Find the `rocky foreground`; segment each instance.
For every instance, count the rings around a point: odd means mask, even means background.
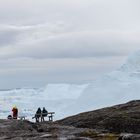
[[[136,100],[138,101],[132,101],[125,104],[123,104],[107,108],[105,108],[98,110],[83,113],[70,117],[64,119],[56,122],[52,122],[34,123],[28,121],[12,120],[0,120],[0,140],[8,139],[13,140],[46,140],[44,139],[51,140],[140,140],[140,101]]]
[[[54,122],[54,123],[47,122],[41,123],[32,123],[28,121],[9,120],[0,120],[0,140],[10,139],[11,140],[51,140],[90,140],[94,139],[97,140],[108,140],[105,138],[110,138],[116,140],[118,139],[118,135],[116,134],[107,133],[101,132],[97,132],[96,130],[85,128],[76,128],[72,126],[65,126]]]

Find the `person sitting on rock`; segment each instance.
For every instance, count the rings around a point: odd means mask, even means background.
[[[41,109],[40,106],[36,112],[35,116],[36,120],[36,122],[39,122],[39,118],[41,117]]]
[[[13,119],[17,119],[18,115],[18,109],[15,105],[12,110],[13,114]]]
[[[41,122],[45,121],[44,116],[45,118],[48,114],[48,111],[44,108],[46,107],[43,107],[41,119]]]

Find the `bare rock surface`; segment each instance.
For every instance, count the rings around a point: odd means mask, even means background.
[[[117,139],[120,140],[140,140],[140,134],[121,134],[119,138]]]
[[[112,134],[105,133],[107,134],[105,134],[101,132],[97,132],[96,130],[85,128],[76,128],[72,126],[67,126],[61,125],[57,123],[53,122],[52,123],[48,122],[38,123],[33,123],[28,121],[10,120],[0,120],[0,140],[8,140],[6,139],[15,140],[105,140],[102,138],[108,137],[113,138],[115,138],[111,140],[116,140],[118,139],[118,135]]]
[[[135,133],[140,134],[140,100],[135,100],[127,103],[114,106],[101,109],[93,111],[85,112],[74,116],[68,117],[59,121],[58,122],[63,125],[69,125],[81,128],[85,128],[98,129],[104,130],[109,132],[120,133]]]

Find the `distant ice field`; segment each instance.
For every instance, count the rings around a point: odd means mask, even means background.
[[[12,107],[15,105],[19,108],[19,115],[24,115],[29,117],[27,118],[31,120],[38,107],[44,108],[45,106],[48,111],[55,111],[55,120],[59,119],[85,111],[88,111],[104,107],[111,106],[117,104],[126,102],[132,100],[140,100],[140,51],[136,51],[133,55],[129,56],[125,64],[115,71],[112,72],[105,75],[101,78],[96,80],[91,83],[81,84],[49,84],[45,87],[40,88],[36,89],[23,88],[19,89],[6,90],[0,91],[0,118],[6,118],[11,112]]]
[[[80,96],[83,91],[88,85],[88,84],[79,85],[67,84],[48,84],[47,86],[43,88],[33,89],[25,88],[8,90],[4,90],[0,91],[0,118],[5,118],[10,114],[11,114],[12,107],[16,105],[18,107],[19,111],[19,115],[24,115],[29,117],[30,118],[33,116],[37,109],[39,107],[43,108],[45,106],[48,111],[52,111],[56,112],[55,118],[61,118],[63,115],[63,111],[61,114],[62,109],[73,102],[75,100],[80,97]]]

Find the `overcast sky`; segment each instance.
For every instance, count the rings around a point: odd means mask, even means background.
[[[139,49],[140,47],[140,20],[139,16],[140,12],[140,0],[0,0],[0,88],[33,87],[45,86],[48,83],[80,83],[92,81],[104,74],[114,70],[120,66],[125,60],[129,54]]]

